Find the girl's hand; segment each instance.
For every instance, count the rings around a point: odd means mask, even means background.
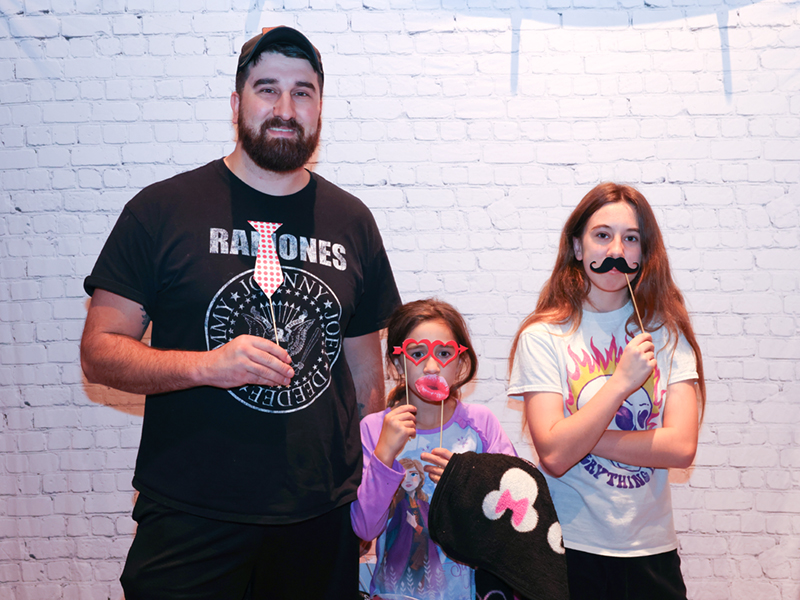
[[[374,454],[382,463],[391,468],[394,461],[403,449],[408,440],[413,438],[416,433],[416,419],[415,414],[417,409],[412,405],[401,404],[385,415],[382,428]]]
[[[627,345],[612,377],[617,379],[623,386],[626,398],[644,384],[656,366],[652,336],[648,333],[642,333],[633,338]]]
[[[431,480],[437,485],[444,470],[453,454],[453,453],[445,448],[435,448],[430,453],[424,452],[420,455],[422,460],[432,464],[424,466],[424,471],[428,474]]]

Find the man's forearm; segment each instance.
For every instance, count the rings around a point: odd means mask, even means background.
[[[380,332],[376,332],[363,336],[344,339],[344,350],[354,383],[360,417],[384,409],[385,387],[381,353]]]
[[[102,384],[126,392],[142,394],[156,394],[186,389],[200,385],[200,369],[202,353],[183,351],[168,351],[155,349],[126,335],[109,333],[101,333],[84,340],[81,346],[81,364],[89,382]]]
[[[126,335],[103,332],[84,337],[81,349],[82,365],[89,381],[104,384],[127,392],[147,394],[158,394],[206,385],[226,389],[249,384],[269,386],[288,385],[294,374],[288,354],[281,348],[270,341],[256,336],[242,335],[211,351],[186,351],[154,349]]]
[[[382,411],[385,407],[385,384],[382,370],[377,373],[373,372],[372,383],[362,382],[361,391],[357,388],[357,397],[360,415],[362,417],[372,413]]]
[[[378,362],[378,368],[362,365],[352,370],[353,377],[359,411],[359,416],[362,418],[367,415],[384,409],[385,389],[385,384],[383,376],[383,370]]]

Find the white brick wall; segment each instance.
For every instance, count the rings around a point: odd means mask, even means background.
[[[120,599],[117,578],[133,533],[131,476],[141,424],[142,399],[84,383],[76,353],[87,304],[81,285],[124,203],[143,186],[222,155],[232,148],[228,104],[238,47],[259,25],[288,24],[303,28],[322,52],[327,73],[320,173],[366,200],[380,224],[404,300],[435,294],[458,305],[469,319],[481,359],[480,379],[468,401],[489,403],[526,456],[531,449],[520,437],[520,407],[504,398],[506,358],[517,323],[530,311],[553,262],[555,240],[565,217],[586,191],[602,179],[636,184],[654,204],[665,234],[677,280],[686,294],[706,357],[709,397],[696,464],[674,475],[674,507],[690,598],[700,600],[800,599],[800,250],[800,0],[642,0],[376,1],[291,0],[279,8],[248,0],[1,0],[0,7],[0,593],[2,599]]]

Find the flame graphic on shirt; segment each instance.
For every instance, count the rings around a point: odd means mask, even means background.
[[[567,378],[569,393],[566,404],[569,414],[574,414],[579,408],[587,403],[606,381],[595,381],[601,379],[605,380],[614,373],[623,353],[626,344],[619,346],[613,335],[607,349],[601,350],[596,347],[593,337],[590,341],[591,354],[584,349],[575,350],[569,345],[567,351],[574,364],[574,369],[567,372]],[[630,400],[635,399],[641,390],[647,396],[647,411],[640,411],[641,418],[637,419],[634,413],[631,427],[617,427],[626,430],[641,430],[654,428],[662,410],[665,391],[659,390],[660,378],[660,371],[657,367],[641,388],[631,395]],[[617,422],[628,422],[628,418],[621,412],[627,410],[624,403],[617,415]]]

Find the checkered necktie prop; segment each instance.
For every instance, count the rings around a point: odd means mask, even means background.
[[[247,221],[261,234],[256,259],[254,277],[256,282],[267,296],[271,298],[272,294],[279,288],[283,281],[283,274],[273,240],[272,235],[283,223],[278,223]]]

